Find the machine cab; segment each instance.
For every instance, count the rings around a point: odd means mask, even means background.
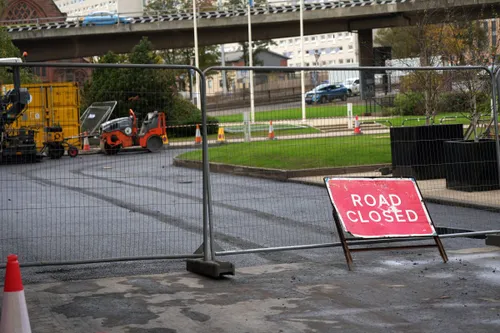
[[[150,130],[158,127],[158,123],[159,119],[158,115],[158,111],[153,111],[155,112],[149,112],[143,122],[139,133],[139,136],[144,136]]]

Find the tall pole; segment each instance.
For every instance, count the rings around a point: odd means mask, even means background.
[[[300,32],[301,54],[301,67],[304,67],[304,31],[303,18],[304,4],[304,0],[300,0]],[[305,91],[305,74],[303,70],[301,70],[301,97],[302,117],[302,121],[306,121],[306,114]]]
[[[249,41],[248,48],[249,62],[249,66],[252,67],[253,65],[253,51],[252,40],[251,17],[251,1],[253,6],[253,1],[249,0],[247,5],[248,21],[248,37]],[[255,113],[254,96],[253,75],[253,71],[249,70],[250,98],[251,108],[250,106],[251,121],[252,123],[255,122]]]
[[[194,40],[194,51],[195,63],[195,67],[199,68],[199,63],[198,44],[197,23],[197,22],[196,0],[192,0],[193,8],[193,18]],[[199,92],[200,91],[199,86],[199,77],[196,71],[196,77],[195,94],[197,102],[197,106],[201,111],[201,100]]]
[[[228,91],[227,90],[226,71],[224,69],[221,73],[222,75],[222,80],[223,92],[225,95]],[[220,46],[221,60],[221,66],[225,67],[225,51],[224,44],[221,44]],[[217,2],[218,10],[221,10],[222,8],[222,0],[218,0]]]

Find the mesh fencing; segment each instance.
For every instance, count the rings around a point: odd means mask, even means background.
[[[301,96],[301,73],[291,68],[254,69],[254,93],[255,109],[250,109],[249,68],[227,68],[206,70],[208,114],[217,118],[225,134],[225,144],[210,149],[211,175],[215,241],[225,250],[233,251],[267,247],[290,247],[330,242],[333,236],[331,204],[325,195],[323,177],[332,175],[355,177],[415,177],[426,202],[453,203],[499,210],[500,194],[494,134],[494,117],[492,77],[487,70],[480,68],[427,69],[405,68],[383,69],[308,68],[304,73],[305,94]],[[199,158],[200,152],[191,152],[181,158]],[[226,77],[228,90],[223,91],[223,71]],[[477,147],[489,146],[484,152]]]
[[[24,263],[70,263],[138,259],[200,257],[195,252],[204,240],[204,213],[211,213],[212,238],[223,250],[236,252],[253,249],[307,246],[329,243],[336,238],[332,221],[331,205],[323,184],[324,176],[415,177],[426,201],[481,207],[498,211],[500,199],[498,175],[498,131],[495,127],[495,87],[488,71],[478,67],[425,69],[419,68],[304,68],[304,95],[300,68],[254,68],[254,110],[250,108],[249,68],[214,68],[206,71],[201,103],[207,110],[206,139],[203,143],[204,120],[191,94],[194,68],[189,66],[119,65],[82,65],[93,79],[82,84],[72,82],[42,83],[37,73],[71,69],[71,65],[55,64],[41,72],[42,64],[21,64],[21,91],[29,93],[21,113],[13,119],[12,83],[2,85],[2,156],[0,186],[0,256],[17,252]],[[210,193],[203,191],[209,179],[203,176],[203,148],[207,145],[210,162]],[[472,221],[468,230],[479,231]],[[211,194],[210,212],[205,200]],[[42,162],[35,162],[43,154]]]
[[[33,131],[37,156],[44,155],[41,162],[35,163],[27,155],[31,154],[30,141],[25,141],[25,151],[3,156],[0,183],[0,256],[4,257],[10,253],[18,253],[25,263],[56,263],[133,258],[191,256],[202,243],[202,208],[203,204],[202,173],[197,170],[172,167],[173,157],[183,150],[167,150],[168,140],[174,143],[194,134],[194,129],[189,127],[169,128],[188,123],[201,124],[201,113],[189,102],[177,97],[176,76],[187,69],[142,65],[135,68],[115,66],[111,68],[86,66],[92,73],[92,80],[83,85],[71,83],[42,83],[31,68],[21,67],[22,76],[21,89],[26,88],[31,97],[30,102],[22,106],[25,110],[13,121],[5,119],[5,133],[18,129]],[[14,144],[14,135],[2,142],[3,151]],[[163,135],[165,124],[161,122],[160,113],[167,114],[167,136]],[[69,157],[71,147],[78,149],[76,157]],[[13,85],[3,85],[4,96]],[[2,116],[9,105],[2,102]],[[48,67],[43,71],[60,70],[61,68]]]

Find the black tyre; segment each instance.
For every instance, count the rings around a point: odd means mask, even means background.
[[[327,96],[322,96],[320,100],[320,103],[323,104],[327,103],[328,101],[328,100]]]
[[[352,97],[353,95],[352,90],[349,89],[347,93],[348,97]]]
[[[346,93],[345,95],[342,95],[341,98],[342,101],[346,101],[348,97]]]
[[[104,147],[104,151],[106,155],[116,155],[120,150],[120,146],[111,146],[107,144],[105,144]]]
[[[48,156],[52,159],[60,159],[64,154],[64,148],[61,143],[53,142],[55,143],[50,143],[47,148],[48,148]]]
[[[163,148],[163,141],[160,136],[154,135],[156,136],[151,136],[147,141],[147,148],[150,152],[154,152],[158,151]]]

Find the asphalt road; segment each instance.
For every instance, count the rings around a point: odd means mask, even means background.
[[[0,258],[5,258],[10,253],[18,253],[22,262],[52,262],[145,256],[192,254],[202,242],[202,172],[172,166],[172,159],[182,150],[167,150],[160,153],[123,153],[112,157],[100,155],[80,156],[75,159],[45,160],[41,163],[29,165],[0,165]],[[332,223],[331,206],[325,189],[314,186],[212,173],[213,209],[216,242],[225,250],[322,243],[338,241]],[[145,261],[27,268],[23,273],[25,282],[44,282],[175,271],[184,269],[183,261],[167,260]],[[436,225],[477,230],[498,228],[499,213],[430,204],[429,209]],[[284,263],[337,261],[342,262],[343,257],[337,248],[333,257],[330,249],[264,254],[252,254],[226,257],[240,267]],[[483,246],[485,240],[467,239],[445,240],[445,247],[452,249]]]

